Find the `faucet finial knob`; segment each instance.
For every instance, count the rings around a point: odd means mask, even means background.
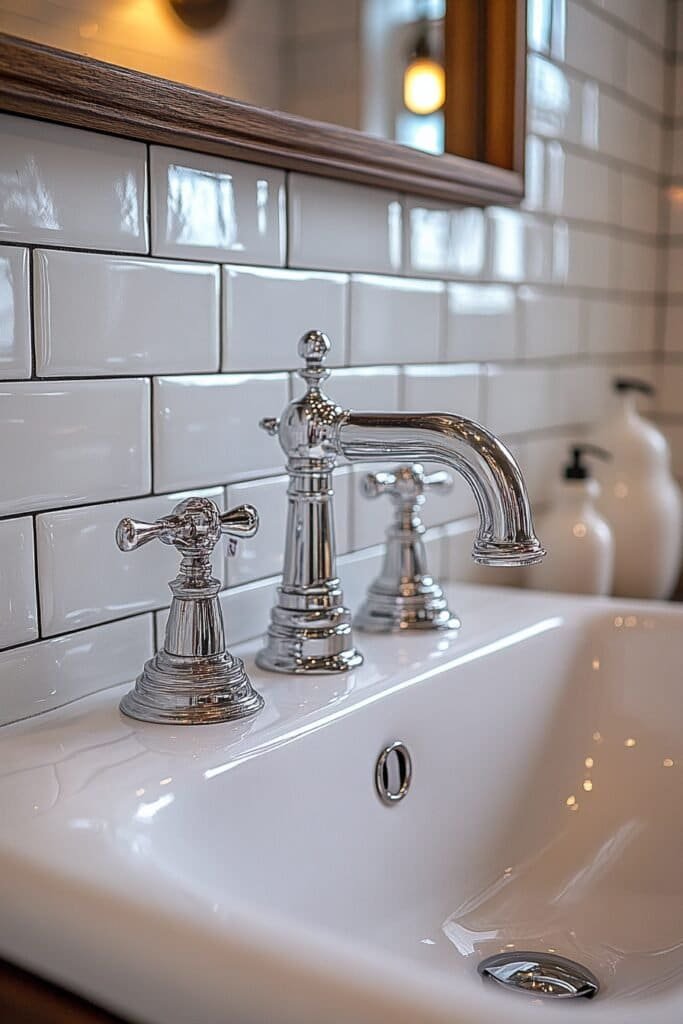
[[[305,367],[300,370],[299,374],[309,386],[316,386],[329,377],[330,371],[323,366],[331,347],[330,338],[323,332],[319,330],[310,330],[301,337],[298,344],[298,354],[305,362]]]

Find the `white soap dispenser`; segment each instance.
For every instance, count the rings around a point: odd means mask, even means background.
[[[595,502],[600,490],[596,481],[592,479],[583,459],[584,455],[594,455],[609,460],[609,453],[593,444],[577,444],[570,447],[571,460],[565,467],[556,488],[553,502],[548,512],[539,518],[538,531],[548,552],[544,561],[526,570],[525,586],[537,589],[570,593],[605,595],[611,593],[614,561],[614,542],[610,526],[596,509]]]
[[[616,409],[595,433],[594,439],[613,454],[613,460],[596,474],[602,488],[597,507],[610,523],[615,538],[615,572],[613,593],[620,597],[665,599],[671,596],[680,573],[683,538],[683,516],[681,491],[671,473],[670,452],[667,440],[655,426],[640,415],[635,407],[638,393],[652,394],[654,390],[647,381],[626,377],[617,377],[612,383],[619,400]]]

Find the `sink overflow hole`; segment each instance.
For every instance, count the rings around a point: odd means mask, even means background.
[[[375,782],[379,797],[385,804],[390,805],[399,801],[404,798],[410,786],[412,774],[412,763],[409,751],[403,742],[396,741],[381,752],[377,760],[375,770]]]

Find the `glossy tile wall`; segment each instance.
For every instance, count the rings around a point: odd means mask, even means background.
[[[661,221],[662,249],[658,275],[658,285],[664,298],[658,323],[658,418],[671,444],[674,472],[683,480],[683,3],[679,0],[670,0],[668,37],[671,47],[665,85],[665,135]]]
[[[522,462],[535,504],[547,500],[565,445],[604,412],[615,366],[652,376],[657,368],[658,325],[666,320],[660,281],[659,201],[665,143],[676,135],[663,104],[671,93],[666,0],[532,0],[529,6],[528,190],[521,209],[456,207],[331,180],[151,146],[0,114],[0,182],[0,257],[0,722],[23,717],[130,678],[160,639],[176,553],[159,545],[124,557],[114,546],[113,525],[126,510],[145,519],[163,514],[188,490],[210,493],[224,505],[251,499],[263,511],[263,532],[231,559],[216,559],[231,642],[256,636],[265,625],[281,559],[285,483],[278,443],[257,428],[261,416],[278,414],[301,383],[295,375],[297,338],[308,327],[324,327],[333,340],[331,393],[341,404],[362,409],[447,409],[480,419],[506,438]],[[340,467],[337,480],[339,568],[352,606],[377,568],[390,509],[359,497],[359,467]],[[432,499],[425,512],[431,564],[446,577],[507,582],[514,572],[476,569],[469,559],[474,506],[462,483],[449,499]],[[670,267],[679,266],[682,232],[672,234]],[[681,356],[671,341],[672,370]]]

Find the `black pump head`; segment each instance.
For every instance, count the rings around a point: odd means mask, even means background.
[[[611,454],[604,449],[596,445],[587,442],[585,443],[575,444],[570,446],[571,460],[565,467],[563,473],[564,480],[582,480],[589,479],[591,475],[589,470],[582,460],[582,457],[586,455],[598,457],[606,461],[611,459]]]
[[[655,389],[653,385],[647,381],[639,378],[623,377],[620,376],[613,379],[613,386],[614,390],[620,393],[624,392],[635,391],[651,396],[655,394]]]

